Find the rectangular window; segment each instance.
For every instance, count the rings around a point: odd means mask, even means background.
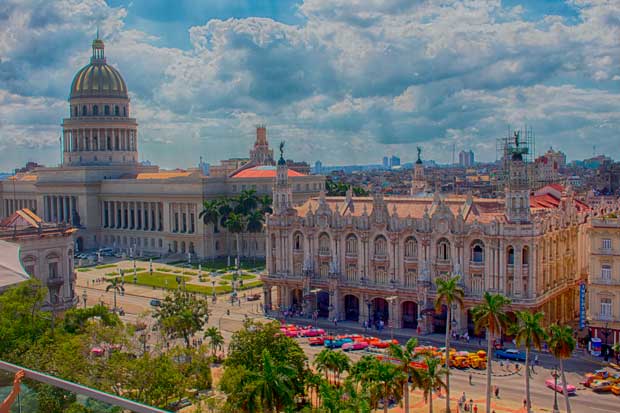
[[[356,265],[354,264],[348,264],[346,268],[346,279],[351,281],[356,279]]]
[[[49,268],[49,272],[48,277],[50,278],[54,278],[58,277],[58,263],[56,262],[50,262],[48,268]]]
[[[601,317],[610,318],[612,314],[612,302],[610,298],[601,298],[601,311],[600,313]]]
[[[604,280],[611,280],[612,271],[611,266],[612,265],[604,264],[601,268],[601,278]]]
[[[236,185],[232,185],[232,192],[237,192],[237,187]]]
[[[611,239],[603,239],[602,242],[602,249],[606,250],[610,250],[612,247],[612,243]]]

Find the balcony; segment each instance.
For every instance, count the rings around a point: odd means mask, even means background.
[[[327,256],[327,257],[331,256],[330,250],[328,249],[320,249],[319,252],[319,256]]]
[[[611,278],[602,278],[598,277],[600,278],[592,278],[588,281],[592,284],[611,285],[620,285],[620,280],[615,279]]]
[[[600,255],[613,255],[614,253],[613,249],[611,248],[604,248],[600,247],[602,248],[598,248],[597,253]]]
[[[483,269],[485,264],[485,262],[483,261],[474,261],[470,260],[469,263],[469,267],[473,269]]]
[[[59,276],[55,277],[48,278],[46,284],[48,288],[58,288],[64,284],[64,278],[62,277],[57,277]]]

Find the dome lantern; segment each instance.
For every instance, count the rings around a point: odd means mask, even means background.
[[[92,43],[92,48],[93,54],[91,59],[91,63],[105,63],[104,49],[104,45],[103,41],[99,38],[99,31],[97,28],[97,33],[96,38]]]

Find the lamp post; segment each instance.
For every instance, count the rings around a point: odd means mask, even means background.
[[[551,372],[553,379],[554,377],[554,398],[553,413],[560,413],[559,410],[557,400],[557,380],[559,376],[559,374],[557,370],[557,366],[554,366],[554,369],[552,373]]]
[[[394,303],[397,298],[397,296],[390,296],[385,299],[391,304],[390,308],[391,306],[390,312],[391,312],[389,320],[391,332],[391,339],[395,338],[394,337],[394,323],[393,319],[394,315]]]
[[[315,294],[315,313],[313,314],[317,315],[314,317],[315,324],[315,328],[317,327],[318,321],[318,293],[323,290],[319,288],[316,288],[312,290],[309,292]]]

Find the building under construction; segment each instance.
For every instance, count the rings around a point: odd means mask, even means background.
[[[508,182],[510,161],[515,154],[519,155],[527,166],[527,177],[529,188],[535,187],[533,180],[535,179],[534,162],[533,162],[535,151],[535,136],[532,128],[526,126],[522,129],[514,130],[509,129],[506,137],[498,138],[496,142],[496,159],[501,167],[497,172],[497,193],[503,193]]]

